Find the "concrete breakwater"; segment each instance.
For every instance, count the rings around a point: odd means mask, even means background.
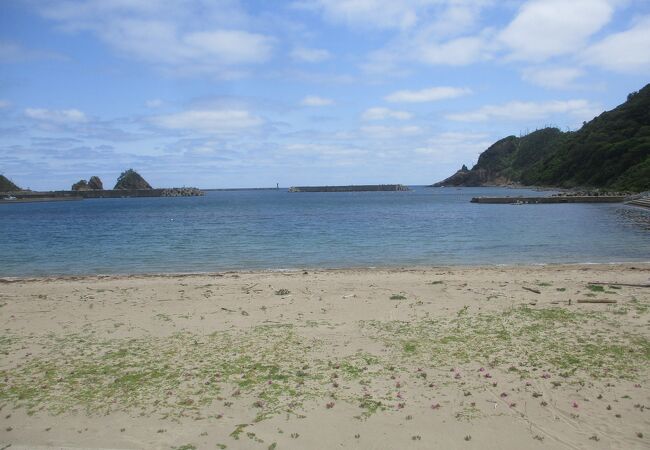
[[[625,196],[552,196],[550,197],[475,197],[471,199],[471,203],[496,204],[550,204],[573,203],[617,203],[624,202],[627,197]]]
[[[304,192],[364,192],[387,191],[409,191],[409,188],[400,184],[387,184],[385,185],[357,185],[335,186],[296,186],[289,188],[289,192],[293,193]]]
[[[25,203],[48,202],[71,201],[76,201],[83,200],[83,198],[79,196],[61,197],[45,197],[23,198],[18,198],[11,196],[0,196],[0,204]]]
[[[66,190],[58,191],[45,191],[41,192],[29,191],[23,191],[8,193],[5,195],[10,195],[14,197],[18,200],[37,199],[52,199],[75,198],[120,198],[143,197],[180,197],[201,196],[205,194],[200,189],[182,187],[184,188],[139,189],[109,190],[88,190],[70,191]]]

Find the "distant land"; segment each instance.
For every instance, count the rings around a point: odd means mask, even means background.
[[[23,190],[1,174],[0,177],[0,193],[4,193],[9,198],[0,198],[0,202],[43,201],[71,200],[89,198],[112,198],[135,197],[187,197],[204,195],[203,191],[195,187],[165,188],[154,189],[142,176],[131,168],[121,173],[113,189],[104,190],[102,181],[97,176],[93,176],[87,181],[83,179],[73,184],[71,190],[49,191],[40,191]]]
[[[3,175],[0,175],[0,192],[12,192],[19,191],[22,189],[19,187],[10,180]]]
[[[509,136],[496,142],[480,155],[477,163],[469,170],[465,165],[451,177],[432,185],[433,187],[448,186],[505,186],[509,185],[542,186],[565,188],[598,188],[637,192],[650,190],[650,83],[639,91],[629,94],[626,102],[612,110],[604,112],[574,132],[563,132],[556,128],[544,128],[522,137]]]

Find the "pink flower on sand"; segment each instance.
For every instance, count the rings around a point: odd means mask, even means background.
[[[550,378],[551,376],[548,372],[544,372],[541,376],[541,378],[546,379]]]
[[[485,371],[484,367],[482,367],[477,370],[480,372],[484,372]]]
[[[484,378],[488,379],[493,377],[491,375],[490,373],[486,373],[484,376]]]
[[[441,405],[438,403],[436,403],[431,405],[431,409],[436,410],[441,408]]]
[[[574,408],[578,408],[578,403],[575,401],[572,402],[572,407]]]

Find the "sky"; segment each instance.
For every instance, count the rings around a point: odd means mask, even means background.
[[[397,183],[413,185],[430,184],[452,175],[463,163],[471,167],[490,144],[507,135],[521,135],[549,125],[573,131],[605,110],[612,109],[650,81],[650,0],[249,0],[1,0],[0,5],[0,172],[22,187],[36,190],[67,189],[76,181],[98,175],[109,189],[122,171],[133,167],[155,187],[190,186],[208,188]]]

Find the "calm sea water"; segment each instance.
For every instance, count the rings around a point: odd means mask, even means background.
[[[204,197],[188,198],[103,199],[68,202],[0,205],[0,276],[62,274],[196,272],[236,269],[271,269],[327,267],[487,264],[515,264],[650,261],[650,211],[618,204],[502,205],[481,205],[468,202],[474,195],[541,195],[534,191],[493,188],[415,188],[410,192],[340,193],[289,193],[285,190],[210,192]]]

